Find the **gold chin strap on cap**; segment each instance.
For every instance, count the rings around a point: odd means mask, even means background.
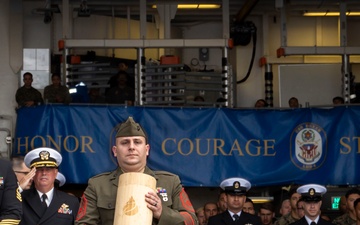
[[[36,167],[58,167],[57,163],[55,162],[47,161],[49,162],[36,162],[30,165],[31,168]]]

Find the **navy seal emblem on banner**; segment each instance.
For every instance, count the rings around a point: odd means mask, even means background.
[[[316,169],[322,165],[325,160],[327,151],[327,143],[326,134],[322,128],[316,124],[312,123],[304,123],[297,126],[293,131],[290,140],[290,154],[292,162],[299,168],[305,170],[312,170]]]

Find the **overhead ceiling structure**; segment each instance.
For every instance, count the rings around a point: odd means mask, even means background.
[[[301,16],[305,11],[335,12],[339,10],[339,2],[346,2],[348,11],[360,11],[360,0],[229,0],[230,20],[238,20],[240,16],[244,16],[264,15],[268,14],[270,15],[279,13],[279,6],[285,5],[288,14]],[[127,18],[129,11],[131,19],[138,19],[140,16],[139,0],[68,0],[75,12],[82,12],[84,9],[84,2],[91,15],[100,15],[112,17],[120,17]],[[188,23],[214,21],[222,21],[222,8],[216,9],[178,9],[175,18],[170,22],[174,25],[179,24],[179,25]],[[193,3],[200,4],[222,4],[222,0],[146,0],[148,20],[151,20],[157,13],[157,9],[153,8],[152,5],[165,4],[189,4]],[[51,0],[51,8],[62,8],[62,0]],[[37,1],[45,1],[43,0],[23,0],[24,2]]]

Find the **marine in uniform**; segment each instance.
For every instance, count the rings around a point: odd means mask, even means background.
[[[301,197],[301,196],[297,191],[298,186],[296,185],[292,187],[291,187],[288,194],[291,210],[289,213],[282,216],[277,220],[275,221],[274,225],[288,225],[292,223],[293,223],[299,219],[300,219],[298,215],[297,208],[297,203]]]
[[[246,199],[246,195],[251,186],[250,182],[248,180],[241,178],[228,178],[221,182],[220,186],[226,194],[227,204],[227,210],[224,212],[216,215],[209,218],[208,225],[234,225],[236,224],[261,225],[260,217],[244,212],[242,209]]]
[[[27,107],[31,106],[35,106],[43,103],[43,99],[41,93],[36,89],[31,86],[33,81],[33,76],[31,73],[28,72],[24,73],[23,78],[24,85],[17,90],[15,97],[19,107],[25,106]]]
[[[59,190],[53,187],[58,171],[58,166],[61,164],[62,158],[59,152],[51,148],[41,147],[33,150],[26,154],[24,161],[29,168],[36,168],[36,174],[34,177],[34,188],[29,189],[22,192],[23,202],[23,216],[20,224],[25,225],[31,225],[35,224],[40,225],[56,224],[57,225],[73,225],[77,214],[79,206],[79,202],[77,198]]]
[[[308,184],[306,185],[300,186],[297,190],[297,192],[301,194],[301,198],[304,202],[303,204],[305,216],[301,218],[297,221],[291,224],[292,225],[334,225],[330,222],[325,220],[320,217],[321,211],[320,209],[322,204],[322,195],[326,193],[327,189],[324,186],[316,184]]]
[[[126,122],[121,124],[116,135],[116,146],[113,146],[113,154],[117,159],[119,166],[115,171],[104,173],[96,176],[89,179],[88,185],[82,197],[80,207],[75,224],[80,225],[84,224],[93,225],[97,224],[110,225],[114,225],[114,216],[116,208],[116,202],[118,187],[119,176],[124,173],[129,172],[142,172],[155,178],[157,193],[151,191],[143,197],[147,207],[153,212],[152,224],[165,225],[178,225],[182,224],[195,225],[198,223],[193,207],[188,197],[181,184],[178,176],[168,172],[162,171],[154,171],[146,166],[146,159],[150,148],[147,142],[147,136],[139,124],[134,121],[132,117],[129,117]]]
[[[354,201],[359,198],[360,198],[360,189],[356,188],[352,188],[348,190],[345,195],[346,201],[346,206],[347,212],[340,216],[336,218],[332,221],[333,224],[338,225],[353,225],[357,222],[356,215],[356,211],[353,206]]]
[[[61,79],[59,74],[53,74],[52,77],[52,84],[45,87],[44,92],[44,98],[47,103],[62,103],[69,104],[71,101],[71,96],[67,87],[63,85],[61,85]]]
[[[22,208],[21,201],[22,201],[18,186],[17,179],[13,170],[10,162],[0,158],[0,225],[14,225],[19,224],[21,217],[22,212]]]

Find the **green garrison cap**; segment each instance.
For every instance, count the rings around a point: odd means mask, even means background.
[[[147,137],[140,124],[136,123],[131,116],[126,121],[121,124],[117,132],[116,137],[121,137],[138,136],[142,136],[146,138],[147,140]]]

